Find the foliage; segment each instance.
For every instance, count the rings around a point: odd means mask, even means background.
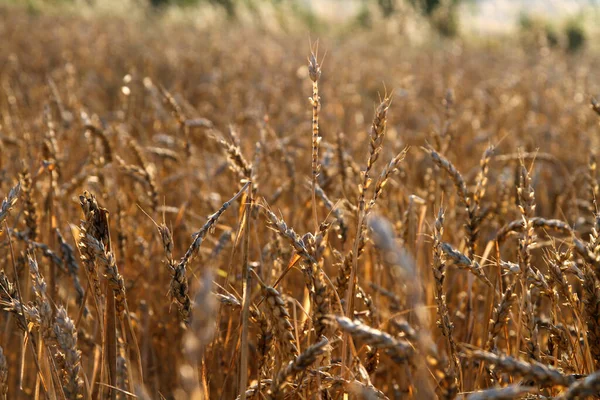
[[[585,46],[587,38],[585,29],[583,25],[580,20],[576,19],[572,19],[567,22],[565,29],[565,33],[567,41],[566,49],[570,52],[575,52],[581,50]]]
[[[582,18],[569,18],[563,25],[561,29],[559,24],[542,17],[528,14],[522,14],[519,19],[519,29],[524,44],[529,47],[533,46],[537,46],[553,48],[562,48],[568,52],[573,53],[578,51],[585,47],[587,39],[586,29],[584,24]]]

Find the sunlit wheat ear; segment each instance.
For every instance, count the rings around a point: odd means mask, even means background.
[[[378,159],[383,147],[383,141],[385,136],[387,124],[387,115],[391,102],[391,97],[385,97],[376,108],[374,117],[369,134],[369,150],[366,167],[362,172],[362,180],[359,186],[359,195],[358,206],[360,210],[365,210],[365,200],[366,192],[371,184],[371,180],[370,175],[375,163]]]
[[[539,360],[538,336],[535,326],[535,322],[531,314],[532,308],[532,292],[526,288],[529,279],[539,277],[537,269],[532,266],[531,260],[532,258],[531,251],[536,239],[534,227],[531,221],[535,214],[535,195],[530,174],[524,164],[524,159],[520,159],[519,174],[519,183],[517,190],[518,208],[522,219],[523,231],[518,243],[521,286],[523,292],[518,310],[520,314],[518,320],[520,324],[517,329],[518,335],[517,343],[521,343],[521,336],[523,336],[523,341],[528,355],[531,360]]]
[[[54,338],[52,330],[52,309],[47,291],[47,284],[39,269],[37,261],[34,256],[28,255],[28,262],[31,280],[32,280],[32,288],[36,298],[35,307],[37,308],[40,318],[40,325],[42,337],[51,343],[53,342]]]
[[[535,239],[533,225],[531,220],[535,215],[535,193],[532,184],[531,177],[522,160],[519,171],[520,183],[517,189],[519,208],[523,222],[523,236],[519,243],[521,260],[525,269],[530,269],[530,248]]]
[[[319,150],[321,139],[319,128],[319,113],[321,106],[321,102],[319,94],[319,81],[321,74],[321,69],[317,59],[318,55],[318,41],[312,50],[308,60],[308,66],[309,76],[312,82],[312,97],[308,98],[312,108],[312,137],[311,144],[312,154],[311,161],[312,177],[311,181],[312,187],[312,200],[313,216],[315,227],[315,234],[318,229],[318,221],[316,199],[316,193],[317,177],[319,173]]]
[[[356,289],[356,285],[358,278],[358,260],[360,253],[360,249],[365,240],[364,233],[365,220],[367,215],[366,202],[366,194],[372,182],[370,175],[374,165],[381,153],[387,126],[387,115],[391,102],[391,98],[386,95],[375,110],[375,113],[369,134],[369,151],[367,160],[367,164],[361,173],[361,177],[358,189],[358,197],[356,205],[357,209],[357,227],[353,245],[352,262],[350,272],[348,276],[349,287],[345,297],[345,314],[353,319],[354,313],[354,305]],[[343,354],[342,360],[342,364],[347,364],[346,354]],[[344,339],[343,349],[344,353],[348,342]],[[383,183],[379,186],[383,189]],[[346,273],[342,270],[342,276]]]

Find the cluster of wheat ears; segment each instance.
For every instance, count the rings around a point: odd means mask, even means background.
[[[302,64],[303,37],[245,28],[219,34],[210,29],[157,24],[152,30],[129,25],[125,20],[64,16],[35,16],[2,8],[0,18],[0,98],[0,189],[5,197],[1,205],[0,340],[0,398],[94,399],[98,398],[181,399],[444,399],[583,398],[600,396],[600,216],[597,205],[600,186],[595,155],[600,107],[590,96],[595,60],[584,55],[569,57],[539,49],[518,50],[455,45],[417,49],[399,47],[394,37],[364,33],[351,40],[334,39],[324,63],[316,45]],[[380,77],[395,85],[386,94]]]

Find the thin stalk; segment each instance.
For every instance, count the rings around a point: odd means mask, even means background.
[[[250,273],[249,256],[250,240],[250,213],[252,205],[252,184],[247,185],[247,195],[246,204],[243,221],[245,225],[244,231],[243,258],[243,268],[242,272],[243,276],[243,293],[242,316],[241,350],[240,353],[240,399],[245,400],[246,396],[247,383],[248,379],[248,323],[250,310],[251,292],[251,284],[252,276]]]

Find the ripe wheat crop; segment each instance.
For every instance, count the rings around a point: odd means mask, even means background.
[[[249,26],[220,30],[164,23],[143,27],[118,18],[28,14],[8,7],[0,9],[0,129],[0,271],[0,399],[99,399],[445,399],[580,398],[600,396],[600,187],[597,166],[600,108],[593,98],[599,64],[592,52],[574,55],[507,44],[487,47],[481,44],[405,45],[387,32],[334,36],[309,46],[304,34],[273,32]]]

